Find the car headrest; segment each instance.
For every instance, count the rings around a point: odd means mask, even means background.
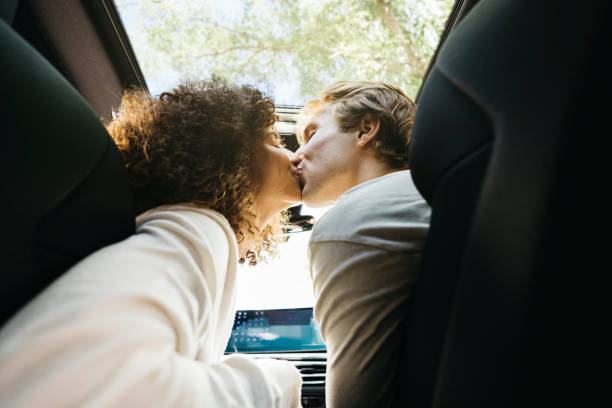
[[[17,0],[3,0],[0,4],[0,18],[10,25],[14,19],[16,11],[19,1]]]

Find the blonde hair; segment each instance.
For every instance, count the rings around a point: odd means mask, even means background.
[[[333,114],[342,130],[346,131],[358,128],[362,119],[365,114],[372,114],[380,120],[380,128],[373,141],[373,147],[378,158],[390,168],[395,169],[408,167],[408,148],[416,107],[413,101],[400,89],[388,83],[373,81],[339,81],[325,88],[318,97],[308,102],[302,110],[298,118],[297,135],[299,142],[303,142],[303,133],[306,123],[323,104],[330,104]]]

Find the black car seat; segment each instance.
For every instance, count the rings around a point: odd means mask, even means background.
[[[450,35],[427,79],[420,95],[410,149],[411,170],[416,186],[432,207],[431,226],[404,336],[405,347],[397,387],[397,407],[458,407],[553,406],[575,392],[588,396],[587,388],[577,388],[579,378],[589,374],[575,369],[572,363],[594,346],[582,347],[595,337],[573,343],[585,325],[580,324],[581,314],[585,299],[580,296],[581,282],[592,282],[592,261],[600,253],[585,243],[595,241],[593,221],[584,211],[604,215],[592,209],[590,194],[602,188],[592,186],[599,173],[589,167],[599,161],[596,148],[609,133],[608,112],[610,93],[611,7],[608,1],[546,2],[523,0],[481,0]]]
[[[134,206],[125,168],[119,153],[98,116],[76,90],[33,48],[10,27],[18,2],[5,0],[0,7],[0,86],[2,105],[0,112],[2,143],[0,166],[2,191],[0,205],[4,243],[1,247],[2,275],[0,299],[0,325],[28,301],[80,259],[100,248],[123,239],[134,232]]]

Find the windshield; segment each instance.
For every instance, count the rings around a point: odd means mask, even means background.
[[[313,307],[314,299],[308,266],[308,259],[307,246],[311,231],[290,234],[287,242],[279,248],[279,257],[266,262],[262,262],[253,267],[242,265],[239,272],[237,306],[239,310],[263,309],[300,308]],[[315,222],[329,208],[310,208],[304,205],[301,213],[314,216]]]
[[[386,81],[400,87],[411,97],[415,97],[454,2],[450,0],[399,0],[395,1],[317,0],[230,0],[216,1],[194,0],[116,0],[116,4],[151,93],[155,95],[170,89],[182,79],[205,78],[214,73],[235,82],[251,84],[265,91],[280,106],[301,106],[328,84],[345,79]],[[280,249],[280,258],[253,267],[243,266],[239,272],[238,293],[238,310],[311,308],[314,302],[307,261],[307,244],[311,232],[289,233],[289,240]],[[302,206],[301,215],[313,215],[315,221],[328,209],[314,209]],[[291,138],[291,130],[286,131],[281,108],[278,130],[285,137]]]
[[[233,81],[250,83],[267,91],[278,105],[302,105],[326,85],[343,79],[387,81],[401,88],[410,96],[415,97],[453,4],[453,0],[398,0],[394,1],[316,0],[229,0],[217,1],[195,0],[115,0],[151,92],[157,94],[170,88],[183,78],[201,78],[213,72]]]

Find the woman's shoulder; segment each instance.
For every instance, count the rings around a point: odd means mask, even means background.
[[[229,223],[225,217],[219,212],[189,204],[171,204],[157,207],[149,210],[136,217],[136,225],[137,233],[152,224],[159,225],[172,226],[174,230],[187,229],[200,234],[223,233],[231,239],[235,240],[235,236]]]
[[[136,220],[136,236],[147,236],[157,240],[162,240],[168,245],[175,245],[193,248],[197,252],[204,251],[214,253],[222,249],[221,253],[228,251],[237,257],[237,244],[236,237],[227,219],[219,212],[189,204],[175,204],[173,205],[166,205],[154,208],[138,216]]]

